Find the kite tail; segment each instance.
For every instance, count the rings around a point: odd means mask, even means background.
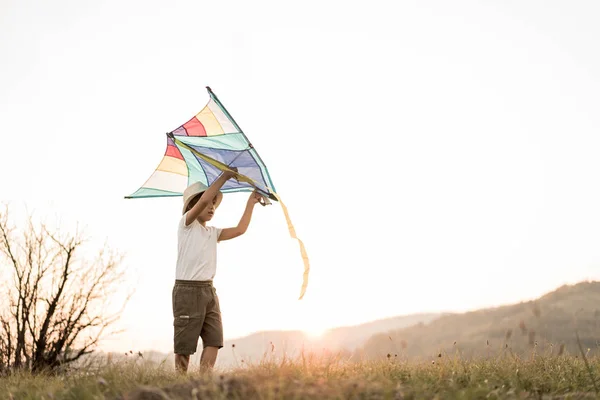
[[[279,196],[275,192],[274,195],[280,203],[287,222],[288,227],[291,237],[299,242],[300,247],[300,251],[303,261],[304,265],[303,282],[299,299],[300,300],[302,299],[306,291],[308,283],[308,279],[310,268],[309,260],[304,244],[301,239],[298,238],[293,224],[290,218],[287,208]]]

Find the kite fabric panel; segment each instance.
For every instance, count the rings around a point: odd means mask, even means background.
[[[234,171],[235,179],[228,180],[220,190],[224,193],[256,190],[262,195],[272,200],[279,201],[282,207],[291,237],[299,241],[304,270],[300,299],[304,296],[308,284],[309,262],[303,242],[297,237],[287,209],[276,192],[272,181],[266,166],[244,133],[213,92],[207,87],[210,99],[207,105],[197,114],[187,122],[171,132],[167,133],[167,146],[164,156],[153,174],[137,191],[125,198],[141,198],[181,196],[189,185],[199,181],[209,187],[223,171]]]
[[[214,182],[222,172],[233,167],[237,168],[237,180],[229,180],[222,188],[221,192],[251,191],[255,189],[272,200],[276,200],[274,186],[265,165],[256,151],[240,128],[210,89],[208,88],[210,99],[207,105],[196,115],[187,122],[173,131],[167,134],[167,148],[163,158],[156,170],[141,187],[126,198],[181,196],[189,184],[199,181],[208,186]]]

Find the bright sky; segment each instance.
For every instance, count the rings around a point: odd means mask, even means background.
[[[211,86],[261,154],[308,250],[313,268],[305,300],[297,301],[303,269],[296,242],[290,239],[280,205],[258,209],[246,236],[220,245],[216,286],[220,296],[226,339],[265,329],[301,329],[313,331],[390,316],[426,311],[459,311],[531,299],[562,284],[600,278],[600,113],[599,2],[550,1],[309,1],[61,1],[2,0],[0,18],[0,129],[3,149],[0,159],[0,200],[35,209],[38,215],[59,216],[66,227],[78,220],[91,236],[126,253],[129,282],[137,289],[120,322],[127,332],[103,345],[107,350],[172,350],[171,292],[176,258],[176,232],[181,199],[123,199],[142,185],[160,161],[166,146],[165,134],[196,114],[209,100],[204,86]],[[247,194],[227,195],[213,222],[217,226],[235,225],[243,209]]]

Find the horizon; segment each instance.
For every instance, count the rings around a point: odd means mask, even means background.
[[[126,330],[120,337],[104,341],[99,350],[170,349],[172,345],[171,293],[176,259],[176,230],[182,198],[123,199],[141,186],[157,166],[166,148],[165,132],[175,129],[201,110],[209,99],[204,86],[211,87],[261,155],[312,262],[305,299],[298,301],[303,270],[297,243],[290,238],[280,204],[256,208],[246,235],[219,245],[215,284],[222,308],[226,340],[268,330],[298,330],[315,335],[327,329],[422,313],[463,312],[533,300],[566,284],[600,280],[600,186],[598,182],[600,139],[600,55],[593,51],[600,27],[595,20],[600,4],[590,1],[573,4],[543,1],[485,4],[470,1],[390,4],[377,0],[366,8],[359,3],[320,0],[285,6],[275,1],[216,3],[181,1],[167,5],[154,1],[7,1],[2,16],[0,49],[8,61],[0,65],[0,123],[6,151],[0,161],[2,188],[0,201],[12,204],[16,221],[29,210],[68,231],[82,225],[91,239],[88,257],[103,242],[126,254],[127,279],[122,289],[137,289],[115,328]],[[226,194],[211,224],[222,227],[236,224],[249,193]]]
[[[600,285],[600,280],[585,280],[573,283],[563,284],[540,295],[535,297],[508,303],[495,305],[491,305],[487,307],[455,311],[446,311],[442,310],[417,312],[409,314],[396,315],[360,322],[350,325],[334,326],[320,330],[312,331],[304,329],[277,329],[254,331],[241,336],[233,337],[224,337],[225,343],[244,339],[258,335],[272,333],[301,333],[309,343],[318,343],[334,330],[343,330],[354,329],[363,326],[394,319],[400,319],[421,316],[434,316],[434,318],[424,323],[427,325],[444,316],[462,315],[487,310],[494,310],[499,308],[515,306],[516,305],[534,302],[547,295],[554,293],[563,288],[577,286],[583,284],[595,283]],[[170,353],[169,350],[163,350],[152,348],[146,349],[137,349],[134,351],[148,352],[146,351],[156,352],[162,354]],[[114,350],[99,350],[104,353],[121,353],[124,349]],[[405,328],[397,328],[393,330],[401,330]],[[410,323],[406,328],[413,327]],[[382,330],[377,333],[385,333]]]
[[[225,338],[225,343],[249,338],[258,335],[272,333],[282,334],[297,333],[301,334],[308,343],[313,344],[317,344],[326,339],[326,336],[336,330],[351,330],[366,325],[374,324],[388,320],[399,319],[422,316],[433,316],[434,318],[423,323],[428,325],[443,317],[464,315],[481,311],[489,310],[493,310],[505,307],[510,307],[527,303],[534,302],[547,295],[554,293],[563,288],[577,286],[583,284],[600,284],[599,280],[589,280],[587,281],[582,281],[571,284],[564,284],[538,297],[500,305],[456,312],[457,311],[419,312],[410,314],[390,316],[379,319],[366,321],[353,325],[337,326],[317,332],[312,332],[300,329],[259,331],[247,333],[245,336]],[[417,324],[409,324],[402,328],[395,328],[391,331],[377,331],[369,336],[370,337],[381,334],[387,334],[411,328]],[[172,352],[155,349],[136,349],[142,352],[153,352],[161,354],[170,354]],[[100,350],[101,353],[120,353],[123,351],[106,350],[108,351]],[[336,343],[333,350],[345,349],[338,343]],[[292,348],[288,350],[294,351],[298,349]],[[226,351],[226,347],[222,350]]]

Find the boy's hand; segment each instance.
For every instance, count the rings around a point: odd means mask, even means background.
[[[248,200],[248,202],[250,205],[254,205],[258,203],[261,203],[262,205],[263,196],[259,193],[257,191],[253,191],[255,192],[252,192]]]
[[[223,174],[226,178],[228,180],[234,177],[236,177],[236,174],[238,171],[236,167],[230,167],[231,171],[224,171]]]

